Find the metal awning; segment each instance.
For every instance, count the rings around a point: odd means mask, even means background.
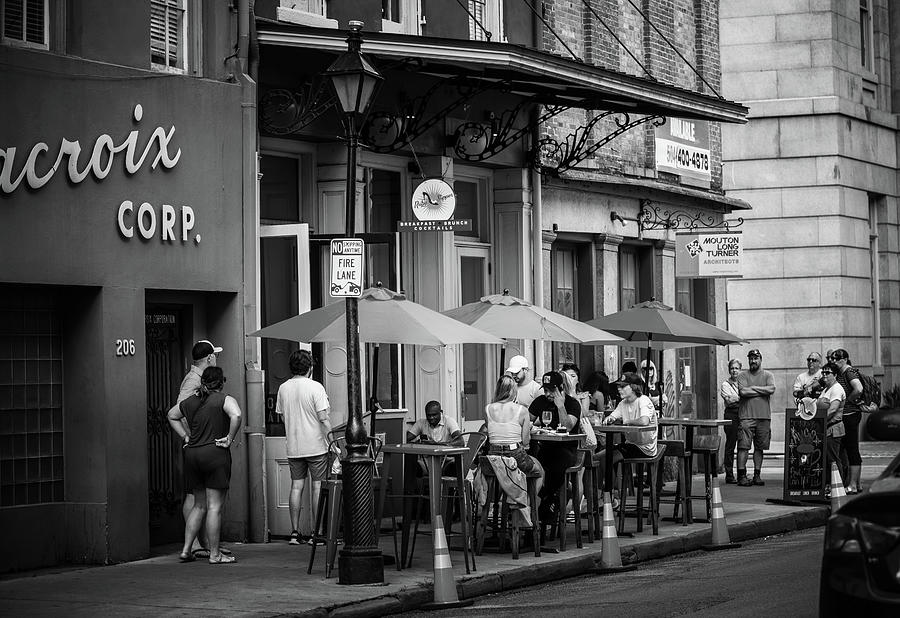
[[[747,123],[748,108],[738,103],[698,93],[645,78],[586,64],[515,44],[449,39],[376,32],[365,32],[362,51],[377,60],[394,62],[415,58],[418,73],[438,77],[475,77],[511,84],[512,92],[534,99],[544,104],[589,109],[603,109],[632,113],[734,123]],[[300,48],[337,55],[346,50],[346,31],[294,25],[258,18],[257,34],[260,45]]]

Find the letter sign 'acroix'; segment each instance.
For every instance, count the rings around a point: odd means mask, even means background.
[[[132,130],[118,146],[108,134],[102,134],[96,138],[89,158],[79,170],[79,160],[82,150],[80,141],[71,141],[62,137],[54,162],[44,161],[43,173],[38,170],[39,159],[43,159],[49,148],[45,142],[38,142],[32,148],[18,174],[13,174],[17,148],[12,146],[0,149],[0,191],[6,194],[12,194],[24,180],[29,188],[36,190],[47,184],[66,158],[66,172],[72,184],[78,184],[91,174],[98,180],[103,180],[110,173],[116,153],[125,152],[125,167],[128,174],[136,174],[154,147],[158,150],[150,166],[153,170],[160,164],[169,169],[176,167],[181,155],[180,147],[170,156],[169,148],[176,129],[174,125],[167,131],[162,127],[157,127],[138,156],[138,130]],[[133,113],[134,122],[140,122],[143,115],[142,105],[136,104]]]

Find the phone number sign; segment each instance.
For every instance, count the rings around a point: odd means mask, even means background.
[[[656,169],[675,174],[707,186],[711,179],[711,170],[708,122],[668,117],[666,124],[656,128],[655,144],[656,156]]]
[[[332,239],[331,244],[331,272],[330,293],[331,297],[360,297],[362,290],[363,268],[364,242],[359,239],[348,239]]]

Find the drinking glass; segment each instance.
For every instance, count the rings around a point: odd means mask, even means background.
[[[545,427],[549,425],[552,421],[552,411],[546,410],[542,412],[542,422]]]

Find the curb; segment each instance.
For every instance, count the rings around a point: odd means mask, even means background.
[[[588,574],[597,566],[602,552],[598,550],[589,554],[582,554],[566,562],[539,563],[485,575],[468,576],[456,582],[459,599],[470,599],[486,595]],[[432,600],[432,586],[423,584],[400,592],[348,604],[323,607],[299,613],[282,615],[309,618],[367,618],[401,613],[419,608]],[[825,505],[754,521],[745,522],[728,526],[730,539],[741,542],[794,531],[824,526],[830,514],[830,508]],[[622,548],[622,564],[631,565],[698,550],[711,542],[711,530],[694,531],[684,536],[668,537]]]

